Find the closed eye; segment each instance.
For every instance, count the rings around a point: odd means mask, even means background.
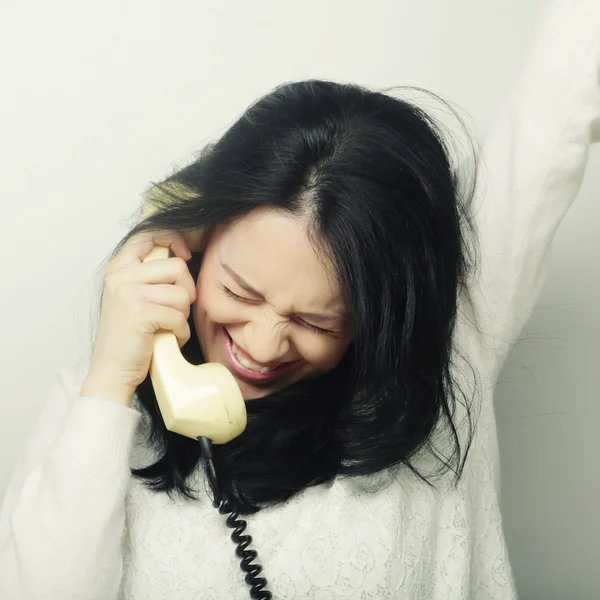
[[[222,285],[223,286],[221,286],[223,290],[227,295],[236,300],[247,303],[253,303],[254,301],[236,294],[228,288]]]
[[[299,324],[321,335],[331,335],[336,333],[336,332],[318,327],[307,322],[301,319],[295,319]],[[252,300],[239,295],[235,293],[224,285],[221,285],[222,288],[226,295],[227,295],[235,300],[246,303],[253,303],[256,302]]]
[[[335,332],[318,327],[300,319],[296,321],[301,324],[303,326],[319,334],[326,335],[330,335],[334,333],[336,333]]]

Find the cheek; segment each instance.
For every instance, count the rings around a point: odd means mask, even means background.
[[[349,344],[344,341],[328,339],[323,339],[318,336],[311,335],[302,341],[298,340],[297,347],[304,360],[311,364],[318,372],[326,372],[336,367],[342,359]]]
[[[234,303],[227,298],[223,298],[223,293],[214,285],[205,284],[197,287],[197,296],[194,308],[194,313],[200,322],[206,325],[212,323],[223,324],[232,323],[241,319],[240,310],[235,307]]]

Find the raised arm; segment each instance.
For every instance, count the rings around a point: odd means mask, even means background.
[[[481,170],[474,210],[481,248],[479,273],[470,285],[488,373],[496,378],[512,345],[517,339],[530,316],[546,278],[550,246],[558,227],[581,187],[590,145],[600,138],[600,0],[556,0],[548,3],[517,82],[491,129],[483,146]]]
[[[4,497],[0,517],[0,599],[51,600],[116,600],[122,571],[121,544],[125,521],[125,496],[131,475],[128,464],[129,447],[141,413],[130,408],[96,398],[79,396],[83,377],[69,369],[63,369],[48,395],[41,414],[15,470]]]

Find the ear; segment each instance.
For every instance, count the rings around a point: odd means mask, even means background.
[[[199,198],[199,194],[181,183],[174,181],[158,184],[151,187],[148,200],[143,207],[142,218],[144,219],[166,207],[173,201],[173,196],[178,199],[184,199],[193,200]],[[184,237],[191,252],[199,252],[203,251],[206,242],[203,230],[184,232]]]

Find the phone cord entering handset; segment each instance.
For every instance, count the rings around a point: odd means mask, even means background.
[[[250,597],[259,600],[271,600],[273,594],[265,588],[268,582],[266,578],[257,576],[264,570],[259,563],[251,564],[257,557],[257,551],[247,548],[252,542],[252,536],[243,534],[247,526],[247,522],[239,518],[239,513],[221,491],[212,455],[212,440],[201,436],[197,438],[200,444],[202,456],[205,462],[213,499],[213,507],[217,508],[222,515],[229,514],[225,525],[234,530],[231,535],[232,541],[237,545],[236,554],[240,559],[240,568],[246,574],[245,581],[250,587]]]

